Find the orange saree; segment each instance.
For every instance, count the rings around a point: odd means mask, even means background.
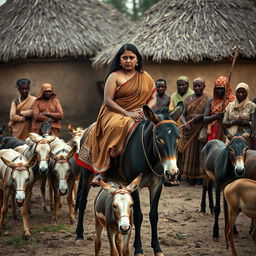
[[[28,136],[28,135],[31,131],[31,120],[26,120],[26,117],[31,117],[32,115],[32,106],[36,98],[33,96],[29,95],[25,100],[21,102],[19,99],[12,101],[10,112],[10,121],[8,124],[9,129],[11,132],[12,136],[20,139],[25,140]]]
[[[76,157],[77,163],[96,173],[104,172],[108,170],[110,166],[110,158],[121,154],[124,150],[126,139],[128,134],[135,126],[135,121],[130,117],[125,116],[119,113],[115,112],[107,106],[103,104],[101,108],[96,122],[91,125],[87,130],[85,134],[84,140],[79,153]],[[116,91],[115,97],[114,99],[117,104],[128,111],[131,111],[136,108],[139,108],[146,104],[155,90],[154,81],[146,72],[138,73],[119,87]]]

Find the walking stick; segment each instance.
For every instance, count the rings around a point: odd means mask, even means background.
[[[225,103],[227,99],[227,93],[228,85],[229,85],[231,80],[232,74],[236,60],[238,56],[238,54],[239,46],[235,46],[233,49],[234,53],[231,67],[228,79],[228,83],[225,86],[225,92],[224,99],[222,105],[222,113],[224,110]]]

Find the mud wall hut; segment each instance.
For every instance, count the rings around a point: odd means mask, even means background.
[[[168,92],[171,93],[176,90],[176,78],[181,75],[185,75],[189,77],[191,82],[195,78],[199,76],[206,78],[206,93],[212,96],[212,90],[214,82],[219,75],[229,75],[231,65],[234,46],[239,46],[239,56],[233,72],[231,83],[233,89],[238,82],[243,81],[249,84],[251,89],[251,98],[256,97],[256,8],[248,0],[233,0],[227,1],[217,0],[213,1],[205,0],[161,0],[149,10],[138,24],[123,37],[116,40],[116,45],[112,45],[105,47],[103,51],[99,52],[94,59],[94,65],[99,66],[103,66],[109,63],[116,50],[123,44],[129,42],[136,45],[144,56],[145,60],[144,69],[150,73],[154,79],[163,78],[167,80],[168,86]]]
[[[106,68],[96,69],[91,66],[90,58],[107,44],[112,42],[114,37],[118,34],[126,21],[124,17],[104,3],[94,0],[8,0],[4,5],[0,6],[0,40],[1,44],[0,51],[0,100],[1,104],[0,111],[0,123],[6,123],[8,119],[11,100],[19,95],[15,86],[18,78],[27,78],[31,80],[31,94],[36,96],[39,92],[42,83],[47,82],[52,83],[61,102],[66,116],[63,122],[63,128],[66,122],[70,122],[75,126],[86,126],[95,119],[102,99],[96,82],[104,80]]]

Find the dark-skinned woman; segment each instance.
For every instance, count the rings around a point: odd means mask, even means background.
[[[227,107],[224,116],[223,120],[223,124],[233,136],[237,133],[241,134],[246,137],[248,138],[251,136],[252,128],[252,117],[255,111],[255,106],[256,106],[253,102],[249,100],[249,86],[245,83],[241,82],[236,86],[236,90],[235,91],[236,97],[235,101],[230,103]]]
[[[49,83],[44,83],[41,87],[41,91],[34,104],[32,110],[33,114],[32,127],[32,131],[36,133],[39,133],[40,127],[43,122],[49,122],[51,125],[51,134],[54,135],[59,136],[59,134],[61,126],[60,120],[63,119],[64,115],[61,105],[59,101],[56,97],[56,95],[53,89],[53,86]]]
[[[209,141],[214,139],[218,139],[223,141],[226,139],[225,138],[222,127],[222,121],[224,116],[224,112],[226,108],[229,103],[234,101],[235,97],[232,92],[232,89],[229,83],[228,84],[228,79],[224,76],[220,76],[215,80],[215,85],[213,91],[213,97],[208,100],[205,110],[204,117],[204,123],[207,124],[207,132],[208,136],[207,140]]]
[[[114,58],[106,79],[104,93],[104,101],[101,108],[96,122],[89,127],[84,137],[84,141],[77,157],[77,163],[98,174],[92,181],[92,184],[97,184],[99,178],[104,179],[104,173],[110,168],[110,159],[119,155],[125,150],[125,143],[128,135],[136,125],[136,123],[142,121],[144,118],[142,107],[146,104],[151,108],[156,107],[156,99],[154,81],[149,74],[142,69],[142,58],[137,48],[131,44],[124,44],[118,51]]]
[[[24,140],[28,137],[28,135],[31,131],[32,108],[32,106],[36,98],[33,96],[29,95],[30,87],[30,80],[28,79],[19,79],[17,82],[17,87],[20,94],[20,96],[12,101],[11,105],[10,114],[10,120],[8,124],[8,127],[11,134],[14,137]]]
[[[203,170],[200,165],[200,154],[201,150],[205,144],[198,140],[198,136],[203,126],[203,120],[205,109],[206,104],[210,96],[204,94],[205,84],[204,79],[200,78],[196,78],[193,82],[193,86],[194,94],[186,97],[184,101],[185,109],[184,113],[182,117],[182,121],[185,125],[182,129],[182,136],[179,142],[179,152],[183,154],[179,154],[179,164],[181,172],[183,177],[187,179],[188,183],[192,185],[201,184],[203,176]],[[185,124],[190,121],[192,121],[188,124]]]

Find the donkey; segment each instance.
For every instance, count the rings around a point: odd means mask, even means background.
[[[80,141],[83,134],[85,130],[83,128],[79,127],[75,128],[70,124],[67,125],[68,130],[72,137],[67,143],[69,146],[74,147],[72,146],[76,145],[77,149],[76,153],[78,153],[80,149]]]
[[[54,202],[53,204],[52,193],[50,193],[51,197],[50,199],[51,203],[52,217],[52,222],[56,224],[57,218],[57,209],[60,203],[60,196],[67,195],[67,200],[69,211],[70,222],[71,224],[75,223],[74,209],[73,204],[73,191],[75,182],[79,179],[80,173],[80,168],[77,164],[73,156],[76,151],[76,146],[71,147],[66,144],[63,140],[58,139],[53,142],[51,146],[51,157],[53,160],[50,164],[51,171],[50,172],[50,188],[53,189],[54,195]]]
[[[149,214],[152,232],[151,245],[154,251],[154,255],[161,256],[163,255],[158,239],[157,229],[158,215],[158,205],[161,194],[163,176],[168,181],[172,181],[176,180],[179,173],[177,166],[177,142],[180,136],[180,132],[176,121],[180,118],[184,108],[183,103],[179,103],[172,114],[168,108],[160,109],[155,113],[147,106],[143,106],[143,112],[147,119],[138,124],[127,144],[124,153],[118,158],[114,159],[116,164],[113,164],[111,170],[106,173],[111,180],[115,180],[118,183],[128,184],[140,174],[143,169],[143,177],[139,188],[148,187],[150,196],[150,212]],[[90,182],[92,178],[92,172],[83,167],[79,182],[76,209],[79,209],[78,223],[76,230],[76,237],[77,243],[83,239],[83,223],[84,213],[86,206],[88,193],[90,189]],[[140,231],[143,217],[140,206],[139,192],[135,190],[132,195],[134,202],[134,214],[135,236],[134,244],[135,251],[135,255],[139,255],[143,254]],[[159,170],[153,169],[160,162],[163,167]]]
[[[133,200],[131,194],[134,191],[138,188],[141,181],[142,174],[131,183],[127,187],[119,188],[118,184],[108,184],[100,180],[99,183],[102,189],[98,194],[95,199],[94,204],[95,226],[96,231],[95,248],[95,255],[98,256],[100,251],[101,245],[101,235],[103,227],[106,227],[109,241],[110,245],[110,255],[113,256],[117,255],[117,251],[120,256],[129,256],[130,254],[129,244],[133,222],[133,208],[132,210]],[[124,242],[122,245],[122,237]]]
[[[234,246],[233,237],[233,229],[239,212],[243,212],[246,216],[256,221],[256,181],[250,179],[246,179],[242,178],[235,181],[227,185],[224,189],[224,202],[225,224],[225,235],[227,247],[231,247],[231,256],[237,256],[237,254]]]
[[[215,215],[215,220],[213,228],[213,236],[214,240],[218,240],[219,236],[219,226],[218,222],[220,211],[220,194],[223,189],[227,184],[244,175],[245,169],[244,165],[246,156],[246,151],[248,150],[248,146],[247,142],[245,138],[241,136],[235,136],[231,138],[231,136],[229,133],[230,142],[226,146],[222,141],[218,140],[212,140],[207,143],[204,147],[201,152],[201,158],[204,169],[207,175],[205,178],[210,179],[212,182],[208,184],[209,186],[208,188],[211,193],[213,186],[213,181],[216,186],[216,204],[214,209]],[[207,188],[207,182],[204,182],[204,185],[202,193],[201,208],[201,212],[205,212],[205,195]],[[209,202],[213,202],[213,198],[210,198]],[[209,195],[212,196],[212,193]]]
[[[28,216],[28,209],[34,183],[34,179],[33,172],[31,168],[37,161],[37,155],[33,155],[33,156],[29,161],[21,154],[12,149],[8,149],[4,150],[0,150],[0,158],[1,156],[0,165],[0,207],[1,211],[0,220],[0,234],[3,227],[5,217],[7,213],[8,209],[8,200],[10,195],[13,194],[15,197],[16,204],[21,207],[21,213],[23,221],[24,234],[27,237],[31,236],[29,225]]]

